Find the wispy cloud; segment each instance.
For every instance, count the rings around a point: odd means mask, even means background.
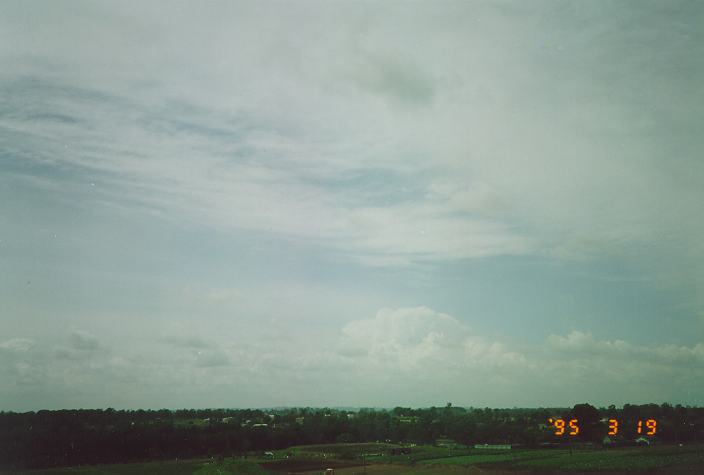
[[[156,209],[175,219],[202,221],[217,227],[252,229],[290,237],[311,239],[362,262],[387,265],[423,261],[548,252],[557,257],[603,254],[635,244],[664,244],[662,234],[681,242],[700,230],[695,223],[667,217],[703,197],[696,187],[679,187],[671,178],[682,167],[697,166],[693,161],[673,163],[668,171],[657,166],[657,154],[631,138],[647,138],[651,126],[636,117],[655,117],[655,111],[642,110],[627,97],[615,103],[603,97],[603,83],[591,73],[581,78],[573,68],[571,51],[582,46],[578,37],[537,37],[517,64],[495,64],[512,49],[492,47],[492,56],[471,63],[428,56],[446,41],[476,41],[478,32],[458,30],[438,38],[431,45],[399,53],[389,32],[360,10],[357,27],[343,28],[327,45],[312,41],[307,32],[290,47],[306,47],[307,56],[286,57],[282,40],[293,33],[284,27],[272,40],[218,54],[210,50],[212,44],[235,44],[242,33],[214,30],[208,42],[184,43],[146,7],[138,27],[144,32],[156,27],[158,42],[182,48],[183,58],[211,58],[215,61],[198,63],[203,73],[199,82],[190,74],[171,75],[174,64],[130,43],[120,48],[111,33],[118,26],[108,22],[104,38],[111,46],[136,53],[135,63],[154,62],[149,69],[134,68],[128,60],[118,58],[127,83],[144,87],[119,87],[91,48],[81,48],[80,69],[42,80],[31,63],[14,61],[35,74],[5,78],[7,107],[2,122],[6,143],[14,144],[13,166],[25,174],[41,174],[41,166],[65,170],[73,183],[65,192],[74,196],[90,190],[91,202],[115,202]],[[384,192],[373,197],[373,206],[353,204],[370,191],[362,183],[379,168],[416,191],[401,200],[385,202]],[[523,88],[557,71],[565,73],[555,95],[540,87],[529,115]],[[55,46],[52,61],[70,61],[69,37]],[[540,61],[547,67],[538,77],[503,77],[527,67],[533,72]],[[623,67],[634,76],[644,52],[635,54]],[[369,54],[363,32],[374,37],[382,48]],[[430,27],[410,15],[399,28]],[[498,22],[510,19],[482,8],[476,19],[486,15]],[[664,72],[641,77],[643,91]],[[345,188],[337,185],[349,177],[361,177],[358,185]],[[395,102],[424,105],[423,109],[396,108]],[[318,61],[336,50],[339,61]],[[262,58],[273,56],[277,60],[264,67]],[[251,15],[261,15],[259,9],[242,8]],[[619,126],[606,129],[603,117]],[[220,107],[214,104],[216,94],[225,99]],[[206,10],[197,14],[219,22]],[[583,89],[569,101],[564,94]],[[590,46],[596,54],[604,47],[598,43]],[[570,20],[556,15],[547,22]],[[361,85],[360,89],[345,88],[346,83]]]
[[[21,353],[26,352],[33,348],[34,344],[32,340],[21,338],[13,338],[0,343],[0,351],[10,352],[15,353]]]

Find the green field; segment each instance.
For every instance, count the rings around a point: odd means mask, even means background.
[[[700,473],[704,464],[704,446],[675,447],[669,446],[659,447],[635,447],[615,449],[571,450],[558,449],[505,451],[495,454],[482,453],[475,450],[471,455],[424,460],[419,463],[434,465],[453,465],[466,466],[479,465],[486,468],[520,469],[547,469],[584,471],[645,470],[679,466],[700,470],[691,473]]]
[[[668,446],[575,450],[571,451],[566,449],[506,450],[494,452],[478,449],[453,449],[425,445],[414,447],[410,455],[365,457],[369,474],[411,474],[474,473],[478,471],[489,474],[574,472],[579,473],[657,473],[700,474],[704,465],[704,446],[698,445],[680,447]],[[342,475],[362,473],[362,461],[359,455],[388,451],[397,445],[377,443],[360,444],[335,444],[299,446],[273,452],[275,457],[251,456],[246,459],[229,459],[217,461],[203,459],[110,465],[26,471],[0,472],[0,474],[37,475],[126,475],[130,474],[219,475],[258,475],[294,472],[311,474],[320,473],[324,468],[331,467]]]

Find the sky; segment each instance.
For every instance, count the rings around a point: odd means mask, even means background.
[[[251,2],[3,1],[0,9],[0,411],[69,408],[172,408],[309,406],[393,407],[434,405],[524,407],[643,403],[704,404],[704,134],[704,3],[687,1]]]

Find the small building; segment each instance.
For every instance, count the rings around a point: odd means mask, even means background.
[[[476,449],[498,450],[510,450],[513,446],[509,444],[477,444],[473,446]]]
[[[415,416],[400,416],[399,418],[399,422],[402,423],[415,423],[419,422],[419,417]]]

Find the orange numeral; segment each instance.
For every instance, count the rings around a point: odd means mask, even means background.
[[[578,421],[577,419],[573,419],[569,421],[569,427],[573,430],[569,432],[570,437],[571,436],[575,436],[579,434],[579,429],[578,424],[577,426]]]
[[[648,419],[647,421],[646,419],[646,425],[649,430],[646,434],[651,436],[656,434],[657,423],[656,420],[652,419]]]
[[[618,432],[618,421],[615,419],[609,419],[609,429],[608,435],[613,436],[617,434]]]
[[[637,433],[640,434],[642,433],[642,422],[640,419],[637,424]]]
[[[562,436],[565,432],[565,421],[561,419],[557,419],[553,421],[552,417],[549,421],[555,428],[556,430],[554,434],[554,435],[558,436]]]

